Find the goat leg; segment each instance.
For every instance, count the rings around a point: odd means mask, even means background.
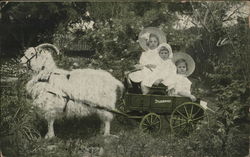
[[[55,136],[54,132],[54,128],[53,123],[54,125],[54,119],[49,119],[48,121],[47,119],[48,125],[48,131],[46,135],[45,134],[45,139],[47,139],[51,138]]]

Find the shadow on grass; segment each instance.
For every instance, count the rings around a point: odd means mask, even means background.
[[[55,121],[54,126],[55,136],[59,138],[64,140],[73,139],[86,139],[98,135],[96,134],[100,134],[101,122],[99,118],[95,115],[93,115],[91,116],[79,118],[78,117],[66,118],[59,119]],[[47,132],[47,124],[46,120],[41,120],[37,125],[37,127],[42,136],[43,138]]]

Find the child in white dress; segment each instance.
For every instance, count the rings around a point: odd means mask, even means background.
[[[154,84],[156,85],[160,83],[164,84],[164,85],[169,87],[169,86],[173,87],[175,81],[174,81],[176,73],[176,67],[172,61],[173,54],[172,51],[171,46],[166,43],[162,43],[157,49],[158,55],[157,59],[156,68],[151,72],[153,73],[148,73],[144,78],[141,83],[141,86],[143,94],[147,94],[149,91],[149,87],[150,87]]]
[[[147,42],[148,50],[147,50],[143,52],[142,53],[140,57],[139,64],[135,65],[136,70],[139,70],[128,75],[130,79],[134,82],[141,82],[146,75],[150,73],[156,68],[156,64],[158,63],[158,56],[156,52],[156,48],[158,47],[159,43],[160,43],[159,38],[156,34],[151,34],[153,33],[149,34],[148,33],[148,38]]]
[[[192,101],[196,101],[196,97],[195,96],[191,94],[191,85],[192,83],[187,77],[193,73],[195,66],[195,64],[192,58],[192,57],[185,53],[178,53],[174,54],[174,61],[177,68],[177,73],[175,81],[176,81],[174,86],[170,93],[171,96],[178,96],[189,97]]]

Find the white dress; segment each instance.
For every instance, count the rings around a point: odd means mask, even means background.
[[[159,60],[158,53],[157,54],[156,50],[147,50],[149,51],[142,52],[139,62],[140,65],[143,65],[143,69],[132,73],[130,75],[129,73],[129,78],[134,82],[140,82],[151,73],[155,70],[152,68],[150,69],[144,66],[150,64],[156,65],[159,64]]]
[[[181,92],[185,92],[189,94],[191,94],[191,85],[192,83],[186,76],[182,75],[176,75],[176,81],[174,87],[174,92],[170,94],[172,95],[170,96],[178,96],[178,93]]]
[[[148,74],[148,76],[143,79],[142,84],[148,87],[151,87],[155,81],[159,79],[163,79],[163,82],[162,82],[165,86],[169,86],[173,87],[175,83],[175,79],[177,74],[176,73],[176,67],[172,61],[171,59],[163,60],[159,57],[159,61],[156,66],[156,67],[152,73]]]

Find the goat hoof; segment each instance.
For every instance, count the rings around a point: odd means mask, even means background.
[[[114,138],[119,138],[119,136],[115,135],[109,135]]]
[[[104,150],[103,147],[100,147],[100,149],[98,153],[99,156],[102,156],[104,154]]]
[[[48,145],[47,148],[49,150],[54,150],[58,147],[55,145]]]
[[[46,134],[45,137],[45,139],[50,139],[56,136],[53,134]]]
[[[113,139],[118,138],[119,138],[119,136],[110,134],[108,135],[104,135],[105,139],[106,137],[111,138],[115,138]]]

